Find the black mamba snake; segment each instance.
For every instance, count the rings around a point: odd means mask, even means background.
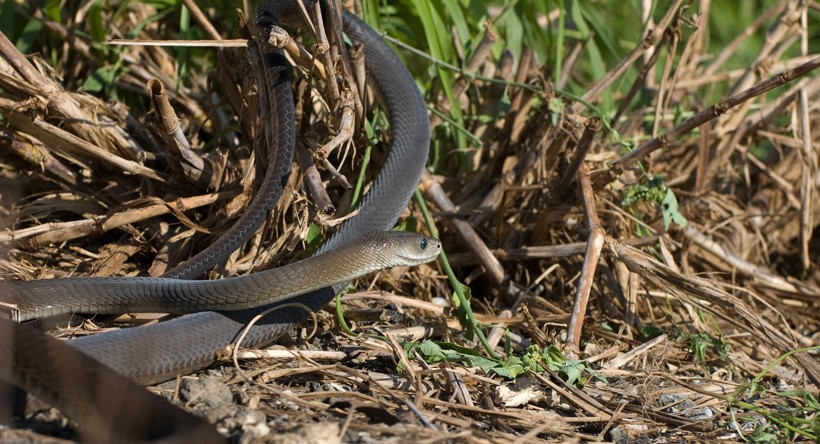
[[[381,171],[361,203],[358,214],[345,222],[316,254],[345,246],[369,232],[387,230],[392,227],[415,189],[427,159],[429,144],[429,128],[426,107],[413,79],[402,63],[377,33],[352,14],[344,11],[344,31],[353,42],[363,45],[370,81],[390,118],[392,138],[390,153]],[[247,322],[259,313],[278,304],[230,312],[200,312],[146,327],[122,330],[71,340],[68,344],[118,373],[142,384],[156,383],[206,367],[215,361],[216,352],[231,344]],[[281,192],[281,187],[288,176],[295,137],[292,95],[284,58],[279,50],[266,49],[265,60],[268,92],[271,102],[268,108],[276,111],[273,139],[282,150],[272,162],[260,191],[236,226],[214,245],[205,250],[206,256],[196,256],[165,277],[193,278],[222,260],[249,237],[264,220]],[[303,309],[287,307],[269,313],[250,330],[242,344],[256,346],[266,343],[297,325],[308,315]],[[315,311],[328,303],[345,284],[339,283],[300,296],[295,300]],[[263,0],[259,5],[257,21],[261,42],[265,39],[271,25],[278,23],[279,5]],[[136,413],[137,419],[151,422],[160,412]],[[185,441],[180,431],[175,429],[170,439]],[[9,322],[2,322],[0,328],[5,337],[14,337],[6,334]],[[200,424],[196,423],[182,430],[200,431]],[[106,407],[94,405],[83,407],[101,410]],[[0,353],[5,344],[0,340]],[[154,435],[140,439],[155,439]]]
[[[210,281],[141,277],[95,277],[40,280],[0,285],[0,299],[9,309],[12,319],[18,322],[66,314],[81,313],[105,314],[136,313],[191,313],[209,310],[231,311],[245,309],[287,300],[299,295],[331,285],[344,283],[375,271],[396,266],[414,266],[434,260],[440,252],[440,243],[435,239],[407,232],[388,231],[368,233],[352,242],[330,251],[295,263],[247,275]]]

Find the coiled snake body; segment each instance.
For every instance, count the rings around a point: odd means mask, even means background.
[[[58,390],[71,391],[82,381],[112,381],[106,372],[113,371],[142,384],[155,383],[208,366],[214,362],[217,351],[231,344],[247,322],[262,311],[273,306],[266,306],[227,312],[200,312],[143,328],[126,329],[72,340],[67,344],[83,353],[64,353],[65,346],[53,340],[42,345],[20,330],[11,328],[9,322],[0,322],[0,359],[11,361],[42,358],[46,361],[51,346],[56,347],[64,369],[75,370],[78,376],[67,381],[41,380],[36,367],[9,369],[0,362],[0,378],[28,388],[55,392],[37,395],[58,403],[68,416],[84,416],[93,429],[99,427],[89,439],[105,443],[105,411],[123,407],[106,405],[98,400],[104,396],[85,395],[87,405],[60,394]],[[366,65],[371,83],[389,116],[392,139],[389,155],[381,171],[361,203],[358,214],[345,222],[316,254],[321,254],[339,248],[343,248],[370,232],[387,230],[392,227],[415,189],[427,159],[429,126],[426,107],[410,74],[378,34],[352,14],[344,12],[344,30],[350,39],[364,47]],[[272,109],[285,109],[285,115],[274,116],[277,144],[284,145],[283,155],[287,160],[274,160],[260,192],[269,194],[254,199],[238,225],[201,260],[196,257],[168,276],[175,278],[192,278],[201,273],[245,241],[259,226],[275,202],[282,180],[288,176],[294,133],[292,96],[282,55],[276,50],[266,50],[267,80]],[[269,313],[250,330],[242,344],[256,346],[267,342],[292,328],[308,315],[303,309],[288,307]],[[156,439],[167,434],[182,443],[193,439],[220,440],[212,429],[204,431],[201,422],[181,420],[145,435],[139,435],[139,439]],[[349,278],[343,276],[341,280],[297,297],[298,302],[314,310],[328,303]],[[123,420],[130,419],[161,424],[174,415],[158,407],[119,415]],[[262,1],[259,5],[257,25],[262,35],[270,25],[277,22],[277,2]],[[120,396],[137,396],[127,384],[116,382]],[[90,356],[106,366],[102,368],[90,366],[82,355]],[[34,355],[24,355],[33,347],[44,351]],[[99,382],[100,390],[107,385]]]

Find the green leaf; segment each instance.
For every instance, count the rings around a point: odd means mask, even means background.
[[[306,235],[306,242],[311,248],[316,247],[321,243],[323,236],[321,227],[314,223],[311,223],[309,226],[308,231]]]
[[[394,230],[402,231],[406,231],[417,232],[418,221],[412,214],[404,219],[400,221],[394,228]]]
[[[551,123],[553,127],[558,127],[560,117],[564,109],[564,101],[560,98],[556,97],[551,99],[548,103],[548,108],[551,113]]]
[[[99,42],[105,41],[107,29],[103,22],[101,7],[101,0],[96,0],[89,9],[86,20],[88,24],[89,32],[94,41]]]
[[[447,13],[448,22],[453,24],[452,25],[455,29],[459,39],[463,42],[471,41],[471,38],[468,23],[458,2],[452,1],[444,1],[440,3],[443,5]],[[471,17],[471,21],[476,22],[477,17]]]
[[[696,333],[689,336],[688,340],[689,346],[698,361],[705,362],[707,359],[707,352],[712,351],[719,359],[724,360],[727,358],[729,348],[724,339],[715,337],[707,333]]]
[[[460,324],[465,331],[465,336],[471,341],[475,334],[475,326],[471,320],[469,314],[470,312],[469,307],[463,307],[460,298],[453,298],[453,303],[456,309],[456,315]],[[460,282],[455,283],[459,288],[461,292],[463,292],[465,299],[465,304],[469,305],[469,302],[471,298],[471,291],[470,287]]]
[[[671,189],[664,185],[662,177],[657,175],[644,183],[637,183],[627,188],[620,203],[624,206],[630,206],[634,203],[640,200],[657,204],[660,208],[664,224],[664,230],[668,230],[671,223],[674,223],[681,227],[685,227],[688,223],[687,219],[680,213],[680,209],[675,194]]]
[[[52,20],[58,23],[62,23],[61,16],[61,0],[47,0],[43,8],[45,15]]]
[[[560,349],[552,345],[551,345],[540,352],[542,356],[549,364],[563,364],[567,359],[563,354]]]
[[[24,54],[28,54],[36,50],[35,45],[38,36],[43,28],[43,25],[41,21],[36,19],[28,20],[20,36],[17,40],[15,45],[20,52]],[[5,10],[5,3],[4,8]]]
[[[490,358],[478,355],[459,355],[457,359],[468,367],[476,367],[481,368],[484,372],[488,374],[493,369],[498,367],[498,362]]]
[[[87,92],[106,93],[111,89],[110,87],[115,83],[119,70],[119,65],[108,65],[99,68],[86,78],[82,86],[82,90]]]
[[[436,342],[427,340],[418,345],[416,349],[424,358],[430,362],[441,362],[446,360],[447,356],[442,349]]]
[[[527,373],[530,370],[525,367],[520,358],[511,355],[502,365],[491,368],[488,373],[490,373],[510,379],[514,379],[523,374]]]
[[[508,369],[504,367],[494,367],[489,372],[508,379],[514,379],[519,375],[514,370]]]
[[[542,364],[551,370],[556,372],[570,384],[581,385],[587,380],[586,375],[594,375],[585,361],[577,360],[569,362],[557,347],[551,346],[541,349],[534,345],[529,347],[523,355],[509,354],[505,360],[499,360],[485,356],[473,349],[447,342],[437,342],[428,340],[418,344],[404,343],[403,348],[407,354],[417,353],[428,362],[435,363],[446,361],[460,364],[469,367],[478,367],[488,375],[497,375],[511,380],[528,373],[545,373]],[[403,367],[399,365],[400,372]]]
[[[685,227],[688,223],[688,220],[679,212],[679,208],[677,200],[672,190],[665,186],[666,190],[665,195],[661,202],[661,206],[664,225],[664,230],[667,231],[671,223],[674,223],[681,227]]]
[[[771,443],[772,444],[783,442],[777,430],[769,424],[762,424],[757,426],[751,434],[747,437],[750,443],[765,444]]]
[[[581,378],[586,367],[581,361],[573,360],[575,361],[567,361],[565,365],[562,367],[561,372],[566,378],[565,381],[567,384],[574,385],[581,380]]]

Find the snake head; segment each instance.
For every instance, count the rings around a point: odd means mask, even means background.
[[[435,238],[411,232],[395,231],[380,231],[369,233],[360,238],[359,242],[371,244],[368,249],[375,252],[382,264],[381,268],[397,266],[414,266],[429,262],[435,259],[441,251],[441,242]]]
[[[406,260],[406,265],[411,266],[430,262],[440,255],[441,249],[441,242],[435,238],[413,233],[405,232],[395,232],[403,234],[402,241],[396,254]]]

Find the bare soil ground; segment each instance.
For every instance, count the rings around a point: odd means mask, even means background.
[[[499,357],[493,362],[454,292],[443,262],[382,272],[356,283],[356,290],[341,297],[343,316],[356,335],[340,330],[335,307],[329,307],[269,350],[241,352],[238,369],[227,358],[218,367],[149,388],[206,417],[235,442],[678,442],[705,441],[808,442],[820,435],[817,394],[820,381],[820,169],[819,59],[815,53],[783,58],[784,47],[807,44],[806,4],[786,0],[747,31],[766,34],[765,44],[748,70],[726,70],[721,66],[743,42],[743,35],[719,54],[706,54],[703,32],[707,17],[672,7],[662,20],[647,27],[627,58],[577,98],[568,98],[529,51],[516,63],[505,55],[496,63],[478,49],[453,88],[459,108],[476,117],[464,128],[477,149],[433,153],[434,170],[425,173],[420,189],[455,275],[471,289],[471,307],[485,342]],[[157,275],[212,241],[242,211],[262,176],[255,87],[245,48],[225,45],[207,77],[194,69],[183,86],[174,82],[180,68],[167,48],[140,45],[118,48],[125,68],[114,77],[122,102],[64,87],[103,73],[103,52],[59,22],[40,17],[48,31],[67,43],[49,53],[22,55],[8,41],[0,43],[0,243],[4,246],[0,266],[6,279],[41,279],[91,275]],[[388,132],[367,133],[358,119],[349,142],[327,147],[348,125],[335,97],[302,66],[298,71],[296,90],[300,137],[306,148],[273,215],[252,241],[212,274],[212,278],[248,273],[304,257],[348,210],[359,176],[372,178],[384,156]],[[26,418],[0,431],[2,442],[62,442],[76,438],[71,424],[49,407],[30,401]],[[603,119],[590,106],[633,65],[642,67],[616,116]],[[55,329],[60,338],[152,323],[164,316],[128,315]],[[427,93],[435,141],[454,128],[444,116],[453,105],[435,84]],[[126,14],[108,17],[109,38],[119,38],[151,14],[151,7],[133,3]],[[315,165],[336,212],[308,197],[302,176]],[[211,175],[179,167],[179,142],[188,143]],[[402,228],[429,231],[418,199],[403,216]],[[150,25],[137,34],[141,40],[164,40],[163,29]],[[726,92],[718,103],[701,103],[698,94],[710,88]],[[367,140],[375,141],[366,174],[360,173]],[[385,118],[368,117],[374,130],[385,129]],[[637,96],[649,96],[651,105],[634,108]],[[571,52],[564,67],[565,77],[573,75]],[[162,123],[179,123],[177,138]],[[676,50],[678,58],[657,57]]]

